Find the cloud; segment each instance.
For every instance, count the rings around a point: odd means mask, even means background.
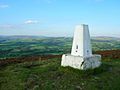
[[[5,25],[0,25],[0,28],[5,29],[15,28],[14,27],[14,26],[10,24],[3,24]]]
[[[52,4],[50,3],[57,1],[55,0],[42,0],[49,4]]]
[[[0,24],[0,29],[15,29],[22,28],[22,25],[18,24],[19,25],[13,24]]]
[[[10,6],[5,4],[0,4],[0,8],[8,8]]]
[[[103,1],[105,0],[96,0],[94,1],[99,2]]]
[[[80,1],[84,1],[95,2],[101,2],[106,0],[78,0]]]
[[[87,0],[89,1],[100,2],[104,1],[106,0]]]
[[[27,20],[23,23],[28,24],[37,24],[39,22],[36,20]]]

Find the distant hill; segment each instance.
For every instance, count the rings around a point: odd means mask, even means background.
[[[0,58],[13,57],[29,56],[34,55],[56,55],[66,53],[70,53],[70,52],[72,45],[72,37],[54,37],[38,36],[0,36]],[[120,49],[120,38],[114,37],[107,37],[102,36],[98,37],[92,37],[92,47],[93,51],[110,50],[115,50]]]
[[[3,39],[7,39],[7,38],[11,39],[15,39],[26,38],[24,39],[31,38],[46,38],[46,36],[35,36],[23,35],[19,35],[7,36],[2,36],[1,34],[0,39],[2,38]]]
[[[93,40],[104,40],[102,41],[107,40],[113,40],[120,41],[120,38],[119,37],[115,37],[103,36],[99,36],[95,37],[92,37]]]
[[[7,38],[11,39],[15,39],[26,38],[24,39],[31,38],[60,38],[58,37],[53,37],[43,36],[39,36],[25,35],[13,35],[9,36],[5,35],[7,36],[3,35],[0,35],[0,39],[7,39]],[[116,40],[120,41],[120,38],[119,37],[115,37],[103,36],[94,36],[96,37],[91,37],[92,39],[99,40]],[[68,38],[73,38],[71,37],[65,37]]]

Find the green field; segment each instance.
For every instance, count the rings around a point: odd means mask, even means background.
[[[50,59],[42,61],[26,62],[17,64],[13,64],[3,67],[0,68],[0,90],[120,90],[120,59],[114,60],[106,59],[102,61],[102,66],[93,70],[88,70],[84,71],[73,69],[69,67],[65,68],[60,66],[60,62],[61,60],[60,58],[56,58],[54,59]]]
[[[72,44],[72,38],[70,37],[46,37],[30,36],[0,36],[0,58],[7,58],[16,57],[27,56],[44,55],[53,55],[57,54],[70,53],[71,48]],[[104,50],[115,50],[120,49],[120,38],[104,37],[93,37],[92,40],[92,45],[93,51]]]

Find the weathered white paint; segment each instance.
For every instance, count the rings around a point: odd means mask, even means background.
[[[86,57],[87,55],[87,57],[92,55],[91,44],[89,30],[88,25],[82,24],[83,25],[76,26],[76,27],[73,39],[73,43],[71,53],[71,55],[78,56]]]
[[[87,57],[75,56],[68,54],[63,54],[62,56],[62,60],[61,65],[65,67],[68,66],[78,69],[84,70],[92,68],[93,69],[100,66],[101,64],[101,55],[93,55],[89,57]]]
[[[78,69],[86,70],[86,69],[99,67],[101,64],[101,55],[92,55],[91,43],[89,31],[88,25],[83,24],[81,25],[80,25],[76,27],[73,39],[73,43],[71,52],[71,56],[70,54],[63,54],[61,64],[61,66],[68,66]]]

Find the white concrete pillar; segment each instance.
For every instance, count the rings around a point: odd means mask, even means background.
[[[76,26],[75,33],[74,31],[73,43],[72,47],[71,54],[63,54],[62,57],[61,66],[65,66],[64,67],[68,66],[78,69],[84,70],[92,68],[92,69],[95,68],[99,67],[101,64],[101,55],[92,55],[91,41],[90,38],[89,30],[88,25],[82,24],[83,25]]]
[[[78,26],[76,26],[73,39],[73,43],[71,53],[71,55],[78,56],[87,57],[92,56],[91,42],[90,37],[88,25],[82,24]]]

